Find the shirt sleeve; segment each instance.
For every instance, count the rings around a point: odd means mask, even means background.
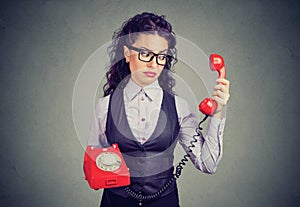
[[[92,115],[91,121],[88,138],[87,141],[87,145],[95,146],[103,148],[109,146],[105,133],[107,115],[109,102],[109,96],[105,96],[107,97],[100,98],[97,103]]]
[[[225,118],[208,117],[208,123],[205,137],[202,133],[196,134],[196,128],[198,128],[199,121],[194,113],[190,109],[190,108],[185,100],[176,96],[176,105],[180,127],[179,136],[179,142],[187,154],[189,151],[189,147],[194,139],[198,140],[191,149],[190,158],[196,168],[203,172],[208,173],[215,173],[217,166],[220,161],[222,157],[223,151],[223,134],[225,123]]]

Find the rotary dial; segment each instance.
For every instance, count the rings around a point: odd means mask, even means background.
[[[111,152],[104,152],[100,154],[99,154],[96,159],[96,164],[98,168],[104,171],[114,171],[120,168],[122,162],[118,154]]]

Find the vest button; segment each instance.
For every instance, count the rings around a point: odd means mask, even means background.
[[[142,165],[144,162],[144,160],[143,159],[139,159],[139,161]]]
[[[142,171],[139,172],[140,175],[144,175],[144,172]]]

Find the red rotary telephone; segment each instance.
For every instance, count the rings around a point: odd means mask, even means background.
[[[210,61],[210,69],[213,71],[217,71],[218,73],[218,77],[221,78],[226,78],[226,73],[224,60],[222,56],[217,54],[211,54],[209,59]],[[217,107],[217,102],[213,100],[210,98],[205,98],[199,105],[199,110],[206,115],[211,116],[215,111]]]
[[[92,189],[109,188],[121,186],[126,186],[130,184],[130,179],[129,170],[126,164],[117,144],[112,144],[112,146],[107,148],[99,148],[91,146],[87,146],[84,158],[84,164],[83,166],[85,177],[89,184]]]

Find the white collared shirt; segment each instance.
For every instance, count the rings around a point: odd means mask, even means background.
[[[150,137],[156,126],[159,114],[163,96],[163,92],[157,81],[143,88],[134,83],[131,78],[124,89],[124,102],[127,119],[131,130],[136,139],[143,144]],[[214,173],[219,162],[222,156],[223,146],[223,133],[225,122],[225,118],[220,119],[218,118],[210,117],[208,120],[208,126],[206,135],[203,138],[197,137],[198,141],[192,151],[191,159],[196,168],[207,173]],[[179,142],[185,151],[188,152],[188,147],[193,139],[193,135],[196,135],[195,130],[198,126],[199,121],[198,121],[196,116],[191,111],[186,101],[178,96],[175,96],[175,101],[180,129],[179,134]],[[105,97],[100,98],[96,106],[95,113],[95,117],[93,117],[90,129],[90,133],[88,139],[88,145],[101,146],[107,146],[107,140],[105,134],[106,122],[110,95]]]

